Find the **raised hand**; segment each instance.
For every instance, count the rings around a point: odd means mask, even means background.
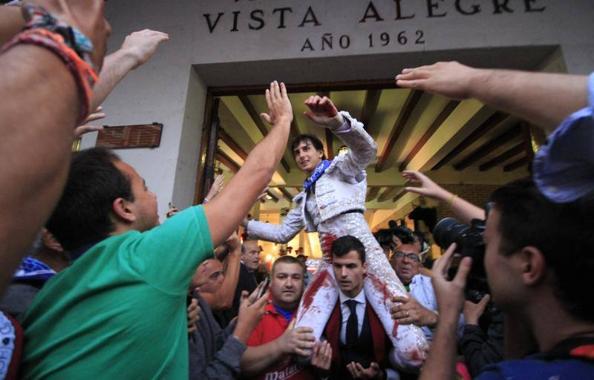
[[[343,118],[331,100],[327,97],[322,97],[315,95],[310,97],[305,101],[305,105],[310,109],[304,114],[310,119],[317,124],[319,124],[331,128],[337,128],[341,126],[343,122]]]
[[[447,97],[460,100],[471,97],[471,81],[479,77],[480,71],[476,69],[463,65],[457,62],[439,62],[432,65],[422,66],[414,68],[404,68],[401,73],[396,76],[396,84],[400,87],[417,89],[441,95]]]
[[[428,177],[422,173],[417,171],[411,171],[407,170],[407,171],[402,172],[402,176],[407,180],[407,184],[416,185],[419,186],[409,186],[405,187],[406,191],[415,193],[432,198],[438,200],[443,200],[448,198],[451,194],[446,190],[438,185]]]
[[[268,113],[261,113],[260,116],[264,121],[272,125],[276,125],[283,121],[288,122],[289,126],[293,118],[293,113],[292,108],[286,89],[285,84],[281,82],[280,85],[276,80],[270,84],[270,88],[266,90],[265,95],[268,108]]]
[[[443,256],[438,259],[434,265],[433,269],[434,275],[432,278],[432,282],[436,296],[440,317],[446,316],[457,320],[459,314],[462,310],[465,299],[464,292],[467,277],[470,270],[472,261],[470,257],[464,257],[460,262],[455,276],[453,280],[448,280],[448,272],[456,246],[454,242],[446,251]]]
[[[148,29],[134,32],[126,37],[120,49],[131,57],[135,62],[132,69],[134,69],[148,61],[154,54],[161,43],[165,41],[169,40],[169,35],[161,32]]]
[[[471,301],[465,301],[463,309],[464,317],[465,324],[478,325],[479,319],[484,312],[488,303],[490,299],[490,295],[486,294],[477,304]]]
[[[83,135],[87,133],[103,130],[103,126],[87,124],[94,121],[102,119],[106,117],[106,113],[102,112],[102,107],[98,107],[95,112],[89,115],[82,125],[75,128],[74,133],[74,138],[77,139]]]
[[[260,298],[256,297],[259,290],[259,286],[248,296],[247,291],[243,291],[241,295],[241,300],[237,319],[237,323],[233,334],[241,341],[245,343],[250,335],[252,331],[259,322],[265,311],[265,306],[269,297],[269,293],[267,290]]]
[[[218,174],[215,178],[207,194],[204,199],[204,203],[206,203],[213,199],[223,188],[224,182],[224,177],[222,174]]]

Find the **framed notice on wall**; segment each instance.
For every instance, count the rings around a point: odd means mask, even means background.
[[[116,126],[104,126],[103,130],[99,130],[96,146],[112,149],[150,148],[159,147],[161,139],[163,124],[159,123],[153,123],[151,124],[128,125]]]

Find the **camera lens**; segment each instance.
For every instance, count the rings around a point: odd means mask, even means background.
[[[470,227],[467,225],[460,223],[454,218],[449,217],[443,219],[438,222],[433,231],[433,235],[436,243],[445,250],[454,242],[458,245],[458,250],[462,250],[463,238]]]

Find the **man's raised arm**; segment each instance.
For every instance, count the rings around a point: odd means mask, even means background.
[[[147,62],[155,53],[159,45],[170,38],[167,33],[146,29],[139,31],[134,32],[126,37],[120,49],[113,53],[105,57],[104,63],[97,82],[94,89],[91,110],[95,110],[99,106],[100,106],[108,95],[121,80],[131,71]]]
[[[24,27],[25,23],[21,10],[19,6],[0,6],[0,46],[7,42],[14,36]]]
[[[541,127],[548,133],[552,132],[567,116],[581,108],[585,107],[587,103],[587,91],[588,77],[562,74],[514,71],[508,70],[476,69],[455,62],[440,62],[432,65],[403,70],[396,78],[396,84],[401,87],[417,89],[457,99],[475,98],[490,106],[504,111],[533,123]]]
[[[60,196],[68,171],[73,133],[82,104],[74,77],[61,59],[48,49],[30,44],[19,43],[0,55],[0,89],[0,151],[2,155],[0,162],[0,211],[0,291],[35,235],[43,225]],[[109,27],[104,18],[104,0],[80,1],[67,0],[35,1],[57,17],[82,31],[94,44],[93,61],[96,67],[101,66],[106,38],[109,32]]]
[[[292,108],[283,82],[279,85],[276,81],[270,84],[270,89],[266,91],[266,99],[269,112],[260,115],[264,120],[272,125],[272,129],[265,138],[252,149],[243,166],[218,196],[204,206],[213,244],[217,245],[224,241],[233,231],[237,227],[271,179],[280,159],[286,148],[291,123],[293,116]]]

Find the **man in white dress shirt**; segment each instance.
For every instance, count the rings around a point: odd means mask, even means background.
[[[346,235],[335,240],[332,245],[332,263],[335,277],[339,287],[339,297],[325,330],[325,336],[332,347],[333,355],[332,359],[331,378],[342,379],[382,379],[386,377],[387,355],[391,347],[390,341],[387,337],[378,317],[367,301],[363,289],[363,283],[367,270],[367,265],[365,261],[365,246],[354,236]]]

